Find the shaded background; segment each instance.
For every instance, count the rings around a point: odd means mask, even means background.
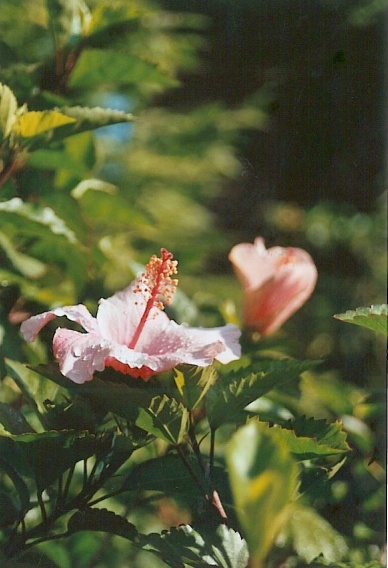
[[[251,230],[257,223],[258,202],[265,198],[290,200],[306,207],[324,199],[354,204],[357,208],[368,211],[374,208],[376,196],[383,190],[383,177],[385,117],[384,92],[385,20],[382,4],[362,4],[354,1],[262,0],[244,0],[240,2],[191,0],[185,1],[163,0],[161,4],[165,9],[205,14],[208,18],[208,28],[204,33],[207,43],[201,55],[201,65],[198,73],[181,77],[183,88],[163,97],[161,102],[176,109],[221,99],[229,105],[237,105],[266,88],[268,99],[265,109],[271,119],[266,132],[247,133],[240,140],[241,158],[245,166],[243,177],[224,190],[228,198],[221,215],[226,226],[236,227],[242,214]],[[237,219],[233,214],[239,204]]]

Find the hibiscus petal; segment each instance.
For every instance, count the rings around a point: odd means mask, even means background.
[[[76,383],[81,384],[92,379],[94,371],[102,371],[105,367],[105,361],[111,351],[111,345],[107,342],[103,341],[98,334],[88,333],[81,333],[63,328],[58,328],[54,335],[53,342],[53,349],[54,355],[59,363],[61,373]]]
[[[98,326],[102,337],[116,342],[123,345],[128,345],[132,338],[139,323],[145,307],[145,301],[139,292],[135,292],[135,282],[132,285],[108,298],[100,300],[97,315]]]
[[[50,321],[56,317],[66,316],[70,320],[79,323],[86,331],[91,332],[96,331],[97,327],[96,323],[96,319],[92,316],[84,305],[80,304],[79,305],[62,307],[51,310],[32,317],[28,319],[21,324],[20,330],[23,336],[26,341],[33,341],[41,329]]]
[[[277,267],[274,259],[269,256],[265,247],[263,238],[257,237],[254,244],[248,243],[241,243],[234,246],[231,250],[228,257],[233,266],[235,272],[241,283],[245,289],[255,288],[259,287],[266,281],[272,277],[276,271]]]
[[[183,363],[204,366],[211,364],[215,358],[221,362],[226,363],[239,358],[241,354],[241,348],[238,342],[240,331],[237,327],[231,324],[221,327],[209,329],[203,328],[191,328],[181,325],[169,319],[164,313],[160,312],[154,319],[148,321],[137,346],[141,351],[157,358],[159,367],[158,371],[173,367],[178,364]]]
[[[262,335],[266,335],[272,333],[281,327],[295,312],[301,308],[314,291],[317,278],[317,270],[313,263],[299,263],[280,266],[276,276],[269,280],[256,290],[246,291],[244,305],[244,320],[247,326],[259,328]]]

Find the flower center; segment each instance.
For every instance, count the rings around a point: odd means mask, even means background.
[[[138,341],[152,308],[156,307],[160,310],[163,310],[165,305],[171,304],[178,280],[171,277],[177,273],[177,260],[172,260],[173,255],[162,247],[161,252],[161,258],[153,255],[147,265],[144,273],[137,279],[134,293],[141,294],[145,301],[145,308],[138,325],[128,347],[134,349]]]

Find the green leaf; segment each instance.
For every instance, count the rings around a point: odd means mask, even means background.
[[[336,562],[342,559],[346,555],[348,548],[344,538],[324,519],[315,511],[308,507],[301,505],[297,505],[293,511],[289,521],[289,528],[294,548],[299,556],[309,563],[313,560],[322,555],[325,560],[331,562]]]
[[[12,482],[17,492],[20,504],[20,513],[24,513],[30,509],[30,499],[28,487],[22,478],[18,473],[12,463],[6,462],[6,454],[4,457],[0,457],[0,470],[7,475]],[[8,441],[8,444],[13,443]],[[1,446],[1,440],[0,443]]]
[[[178,369],[175,370],[174,380],[180,395],[185,406],[188,410],[192,410],[198,406],[210,387],[214,384],[217,379],[217,374],[212,365],[203,369],[196,369],[193,371],[186,370],[183,372]]]
[[[91,382],[81,385],[77,385],[62,375],[56,365],[41,365],[33,368],[38,372],[49,378],[61,386],[67,388],[73,392],[92,399],[102,408],[126,419],[145,431],[174,445],[180,443],[187,431],[189,426],[188,419],[189,415],[187,409],[180,403],[164,394],[155,396],[155,389],[145,387],[140,378],[141,387],[131,386],[127,384],[111,382],[107,379],[101,380],[96,377]],[[133,380],[133,386],[137,383]]]
[[[133,468],[122,485],[123,490],[129,490],[158,491],[169,494],[189,494],[194,493],[197,498],[199,491],[197,485],[193,484],[193,480],[190,474],[184,465],[182,460],[179,455],[173,454],[169,454],[161,457],[148,460],[137,465]],[[189,458],[190,465],[193,471],[199,479],[204,475],[199,466],[197,461]],[[157,475],[154,474],[157,470]]]
[[[4,445],[11,442],[18,456],[22,456],[22,464],[26,463],[35,480],[38,491],[42,491],[48,487],[63,473],[79,461],[86,459],[96,452],[97,442],[95,436],[85,433],[77,433],[70,431],[57,432],[32,433],[17,435],[7,438],[0,436],[0,445],[6,460],[10,450]],[[17,471],[22,474],[26,472]],[[13,462],[8,458],[9,463]]]
[[[247,376],[240,377],[241,374],[246,375],[247,370],[242,369],[233,374],[238,378],[230,377],[220,376],[218,380],[209,390],[206,396],[206,405],[209,422],[212,428],[215,429],[225,422],[231,421],[238,416],[245,407],[258,398],[266,394],[286,381],[290,381],[296,378],[304,371],[309,369],[317,363],[310,361],[298,361],[288,360],[273,361],[268,364],[260,363],[262,370],[256,373],[252,373]]]
[[[373,305],[369,308],[360,307],[355,310],[349,310],[344,313],[334,315],[334,318],[350,323],[364,327],[383,334],[387,337],[388,331],[388,304],[383,304],[381,305]]]
[[[286,446],[269,430],[256,421],[252,420],[235,433],[226,448],[226,460],[230,475],[230,481],[237,515],[248,543],[249,550],[254,560],[253,566],[260,566],[273,544],[276,537],[287,518],[290,509],[289,505],[294,497],[298,483],[298,469]]]
[[[46,266],[40,261],[18,251],[14,246],[12,242],[5,234],[0,231],[0,246],[3,250],[13,266],[18,272],[30,279],[34,279],[42,277],[46,271]]]
[[[100,49],[88,49],[82,52],[78,60],[70,77],[69,86],[78,89],[95,89],[102,85],[108,85],[153,84],[170,87],[174,87],[178,85],[178,81],[160,70],[155,64],[147,62],[132,54],[128,53],[123,53],[114,50]]]
[[[30,203],[25,203],[19,198],[14,198],[10,200],[0,203],[0,222],[3,233],[12,240],[17,238],[19,243],[29,255],[47,263],[54,264],[65,272],[72,280],[77,290],[81,289],[87,277],[87,259],[86,252],[79,242],[75,234],[55,212],[52,208]]]
[[[178,403],[175,399],[170,398],[166,395],[153,397],[149,406],[139,408],[139,413],[136,421],[136,425],[151,434],[166,441],[168,443],[175,445],[180,443],[188,430],[189,424],[189,414],[187,410],[183,405]]]
[[[0,83],[0,141],[9,135],[12,129],[13,124],[16,119],[18,106],[16,98],[14,94],[10,88],[6,85]]]
[[[47,233],[47,228],[55,235],[59,235],[64,236],[70,243],[76,243],[77,240],[73,231],[69,230],[62,220],[55,213],[51,208],[45,207],[43,208],[38,205],[30,203],[24,203],[20,198],[16,197],[10,200],[0,203],[0,220],[5,223],[9,220],[12,221],[17,221],[17,216],[23,219],[24,233],[33,236],[45,236]]]
[[[313,418],[300,417],[296,419],[289,421],[284,428],[276,426],[270,429],[273,433],[289,450],[299,460],[305,460],[335,455],[340,455],[351,450],[346,441],[347,434],[342,429],[342,425],[340,421],[330,424],[324,420],[316,420]]]

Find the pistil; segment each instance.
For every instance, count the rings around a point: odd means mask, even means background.
[[[145,308],[138,325],[128,347],[134,349],[137,343],[151,312],[152,308],[156,307],[160,310],[163,310],[165,305],[171,304],[178,280],[171,277],[177,273],[177,260],[172,260],[173,255],[162,247],[161,252],[161,259],[154,254],[146,266],[146,270],[137,281],[137,285],[133,293],[141,294],[146,301]]]

